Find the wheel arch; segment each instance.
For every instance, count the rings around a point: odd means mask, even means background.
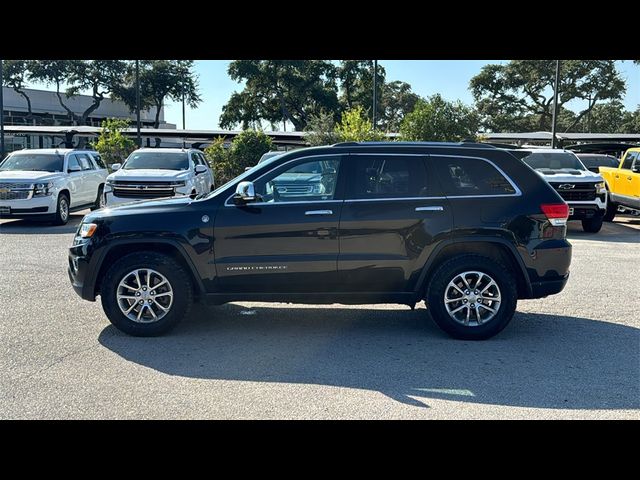
[[[471,238],[460,238],[442,242],[429,257],[422,271],[417,283],[417,292],[420,299],[424,298],[432,275],[437,269],[441,265],[446,261],[457,256],[467,254],[478,254],[502,263],[514,273],[516,278],[518,298],[530,298],[532,294],[531,283],[524,263],[514,246],[505,240],[498,238],[490,238],[475,237]]]
[[[183,267],[190,278],[194,287],[194,294],[198,295],[204,293],[204,287],[201,278],[192,262],[182,247],[179,243],[166,239],[153,239],[149,240],[132,241],[130,240],[114,241],[103,254],[96,272],[93,282],[93,297],[100,293],[101,283],[109,267],[118,259],[125,255],[138,252],[148,251],[167,255],[176,261]]]

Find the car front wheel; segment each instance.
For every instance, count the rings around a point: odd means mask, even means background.
[[[70,212],[69,211],[69,197],[63,193],[58,196],[57,202],[56,211],[54,215],[53,225],[65,225],[68,221]]]
[[[484,256],[469,254],[446,260],[434,273],[426,295],[428,309],[437,325],[454,338],[469,340],[483,340],[492,337],[504,329],[513,317],[517,302],[516,282],[511,273],[501,264]]]
[[[134,336],[155,336],[163,334],[176,326],[188,313],[193,302],[193,291],[190,277],[182,266],[171,257],[153,252],[136,252],[128,255],[115,262],[106,273],[101,286],[101,299],[104,311],[113,325],[121,331]]]
[[[582,226],[584,231],[590,233],[596,233],[600,231],[602,227],[603,223],[603,217],[597,216],[590,219],[582,220]]]

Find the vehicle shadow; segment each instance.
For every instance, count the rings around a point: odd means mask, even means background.
[[[127,336],[109,325],[99,335],[99,343],[125,359],[167,374],[194,378],[329,385],[378,391],[399,402],[428,408],[428,398],[435,398],[487,404],[542,408],[587,409],[640,409],[640,329],[584,318],[518,312],[510,326],[498,336],[483,342],[457,341],[449,338],[431,322],[424,307],[411,311],[406,308],[338,308],[264,306],[251,308],[230,304],[220,307],[198,306],[193,314],[168,336],[154,338],[136,338]]]
[[[55,226],[48,222],[29,220],[17,220],[0,223],[0,235],[17,234],[56,234],[75,233],[85,213],[75,213],[70,215],[68,224],[60,226]]]
[[[584,232],[581,226],[580,222],[572,221],[568,222],[567,237],[569,240],[576,239],[605,242],[622,243],[640,243],[640,230],[626,224],[631,222],[622,223],[614,222],[605,222],[599,233],[592,233]]]

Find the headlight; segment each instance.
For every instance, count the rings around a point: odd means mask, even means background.
[[[312,193],[317,194],[325,193],[324,192],[324,185],[320,184],[315,184],[312,189]]]
[[[49,182],[47,183],[38,183],[34,185],[34,196],[48,196],[52,194],[53,184],[54,186],[53,182]]]
[[[81,225],[79,232],[80,237],[84,238],[88,238],[92,237],[95,232],[96,228],[97,230],[97,225],[92,223],[87,223]]]
[[[597,193],[602,193],[606,192],[606,187],[604,182],[599,182],[594,185],[596,189]]]
[[[105,183],[106,186],[113,187],[114,185],[114,181],[112,180],[107,179]]]
[[[173,183],[172,181],[170,185],[176,187],[182,187],[186,186],[186,182],[184,181],[174,181]]]

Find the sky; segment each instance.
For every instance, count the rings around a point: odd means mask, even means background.
[[[425,98],[439,92],[446,100],[454,100],[458,99],[467,104],[473,104],[473,99],[468,88],[469,80],[480,71],[483,66],[489,63],[502,63],[506,61],[494,60],[489,61],[475,60],[381,60],[377,62],[385,68],[387,81],[401,80],[410,84],[414,92]],[[242,85],[230,79],[226,71],[230,61],[218,60],[195,61],[195,68],[198,75],[203,100],[197,109],[186,108],[186,129],[217,129],[223,105],[227,102],[233,92],[242,90]],[[640,103],[640,66],[625,61],[616,63],[623,78],[627,79],[627,94],[623,101],[627,109],[634,110]],[[165,121],[175,124],[182,129],[182,105],[178,102],[169,102],[165,107]],[[583,105],[579,102],[573,102],[568,107],[579,111]]]

